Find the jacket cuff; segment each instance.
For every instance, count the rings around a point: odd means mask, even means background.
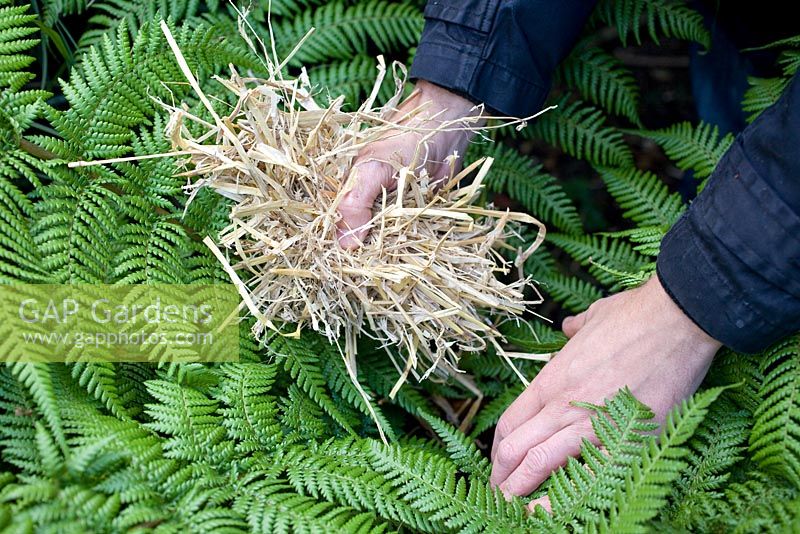
[[[491,58],[491,51],[497,48],[498,37],[491,23],[494,19],[500,1],[482,1],[473,9],[453,8],[431,1],[425,11],[426,22],[410,72],[412,78],[426,80],[467,98],[476,103],[483,103],[493,114],[527,117],[539,111],[549,91],[550,80],[538,77],[529,65],[525,68],[514,68],[503,58]],[[516,51],[522,59],[530,52],[524,48]]]
[[[800,250],[800,221],[775,191],[765,185],[745,156],[741,136],[724,157],[706,188],[664,238],[657,262],[657,273],[664,288],[683,311],[701,328],[712,337],[739,352],[757,352],[800,328],[800,283],[792,251]]]
[[[426,80],[460,95],[477,104],[484,104],[489,112],[496,115],[526,117],[537,113],[541,108],[541,103],[546,99],[549,89],[522,78],[498,65],[485,61],[468,49],[456,47],[451,43],[428,40],[420,44],[410,72],[412,78]],[[476,79],[491,80],[491,83],[474,83]],[[520,102],[520,96],[525,98],[525,102]]]

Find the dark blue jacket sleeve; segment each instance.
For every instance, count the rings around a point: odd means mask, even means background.
[[[705,189],[665,237],[657,263],[658,275],[667,292],[696,323],[714,338],[739,351],[754,352],[800,329],[800,79],[796,75],[777,103],[765,111],[740,134],[718,165]]]
[[[429,81],[467,97],[477,103],[483,103],[494,112],[511,116],[529,116],[540,110],[550,88],[552,76],[558,64],[572,48],[597,0],[429,0],[425,10],[426,23],[411,71],[411,76]]]

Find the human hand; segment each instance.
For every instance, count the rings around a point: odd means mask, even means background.
[[[526,389],[501,416],[496,429],[492,451],[492,472],[490,481],[506,495],[526,496],[536,489],[547,477],[570,457],[580,454],[581,437],[597,443],[591,425],[589,411],[571,405],[571,400],[601,404],[625,386],[655,413],[657,422],[662,423],[673,406],[696,391],[721,344],[705,333],[684,314],[664,290],[657,277],[653,277],[640,287],[596,301],[588,310],[576,316],[565,319],[563,329],[569,340],[562,350],[545,366]],[[545,497],[532,502],[531,506],[548,503]]]
[[[451,129],[428,136],[426,131],[390,131],[381,139],[369,144],[358,153],[351,170],[352,188],[342,198],[337,208],[342,217],[337,224],[340,246],[351,249],[359,246],[370,230],[366,224],[372,219],[372,208],[375,200],[381,193],[383,188],[390,190],[396,186],[395,165],[411,165],[421,141],[426,137],[417,166],[426,170],[433,181],[441,180],[449,175],[450,167],[445,158],[457,152],[462,157],[472,135],[470,130]],[[430,129],[443,122],[456,120],[478,114],[479,110],[469,101],[436,85],[420,80],[416,85],[413,95],[400,105],[390,119],[407,126],[423,129]],[[423,110],[412,117],[404,120],[404,115],[423,106]]]

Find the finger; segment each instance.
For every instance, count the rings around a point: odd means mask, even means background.
[[[564,465],[569,457],[576,456],[580,453],[581,438],[583,433],[575,426],[570,426],[560,431],[537,446],[529,450],[520,464],[499,487],[505,496],[525,496],[531,493],[548,478],[553,471]]]
[[[549,496],[546,495],[533,500],[528,504],[528,508],[531,512],[535,511],[536,506],[540,506],[544,508],[548,513],[552,513],[552,508]]]
[[[565,421],[552,411],[546,408],[537,415],[522,424],[513,432],[498,443],[494,452],[490,482],[494,486],[502,484],[508,477],[524,460],[528,451],[539,445],[568,425],[570,421]]]
[[[589,315],[587,310],[575,316],[570,316],[564,319],[562,323],[562,332],[569,338],[571,338],[585,325]]]
[[[383,188],[390,189],[393,184],[393,169],[390,165],[377,161],[367,161],[362,163],[356,163],[353,168],[351,178],[356,181],[351,190],[343,196],[338,206],[338,210],[342,217],[337,224],[338,234],[340,246],[347,249],[352,249],[360,246],[367,234],[369,229],[363,226],[372,219],[372,207],[376,198],[381,194]]]
[[[499,443],[513,432],[520,426],[536,416],[543,406],[539,384],[542,379],[542,373],[540,372],[530,385],[509,406],[501,416],[496,426],[492,445],[491,456],[492,461],[494,462]]]

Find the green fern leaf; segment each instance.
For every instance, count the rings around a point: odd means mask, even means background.
[[[749,472],[745,480],[730,484],[726,489],[723,497],[712,501],[694,518],[698,532],[761,532],[778,534],[788,532],[795,532],[798,519],[797,509],[800,500],[795,489],[784,485],[760,472]]]
[[[703,509],[709,506],[711,501],[722,497],[721,489],[731,476],[731,467],[742,458],[752,422],[750,414],[744,410],[737,410],[735,405],[723,395],[713,406],[689,444],[692,451],[688,459],[689,467],[675,484],[670,500],[673,503],[668,512],[671,522],[683,528],[695,529],[699,526],[696,520],[702,516]]]
[[[297,66],[324,62],[333,59],[348,59],[357,54],[366,54],[369,42],[373,43],[384,53],[401,48],[406,48],[417,42],[423,23],[422,14],[418,8],[410,4],[385,2],[374,0],[363,0],[350,6],[341,1],[334,1],[317,8],[307,10],[300,16],[282,21],[274,27],[275,40],[279,47],[278,52],[281,57],[287,54],[311,28],[315,30],[293,58],[291,64]]]
[[[677,166],[683,170],[692,170],[697,178],[704,178],[710,176],[720,159],[733,142],[733,135],[729,133],[724,136],[720,137],[717,127],[710,124],[701,123],[695,126],[688,122],[682,122],[660,130],[640,130],[630,132],[651,139],[662,147],[669,158],[675,161]]]
[[[258,363],[251,364],[225,363],[219,370],[222,376],[217,397],[227,406],[220,410],[222,417],[222,424],[226,429],[229,438],[236,441],[236,450],[242,452],[263,451],[275,448],[282,436],[277,417],[277,405],[275,399],[267,394],[272,386],[277,373],[277,366]]]
[[[637,466],[640,449],[648,443],[649,434],[658,427],[652,421],[653,413],[632,396],[629,390],[623,389],[601,406],[584,405],[594,412],[592,427],[604,451],[584,440],[581,449],[581,455],[585,465],[581,465],[576,459],[570,459],[565,467],[553,474],[548,492],[554,520],[559,524],[579,531],[596,522],[612,505],[611,497],[625,486],[625,475]]]
[[[423,392],[414,384],[407,382],[397,392],[393,400],[388,398],[399,377],[399,373],[392,363],[388,355],[383,348],[371,347],[367,350],[359,349],[359,359],[365,363],[359,366],[359,378],[364,380],[384,401],[397,405],[410,414],[417,415],[423,412],[431,413],[435,410],[435,406]]]
[[[430,532],[440,532],[445,528],[440,522],[432,522],[409,505],[385,477],[372,469],[366,451],[366,441],[356,441],[349,439],[329,441],[310,449],[304,448],[292,451],[288,461],[287,476],[292,485],[299,493],[349,506],[357,510],[372,511],[381,517],[407,526],[415,531]]]
[[[308,72],[309,78],[322,94],[329,97],[321,99],[323,103],[343,95],[350,109],[356,109],[366,95],[368,95],[375,83],[378,72],[376,59],[370,56],[360,54],[346,59],[312,67]],[[394,85],[387,79],[378,93],[378,102],[385,102],[394,94]]]
[[[602,298],[603,294],[596,286],[576,276],[571,276],[560,273],[550,273],[538,278],[542,288],[552,298],[556,301],[561,303],[567,310],[578,313],[583,311],[596,301]]]
[[[668,189],[658,177],[651,173],[633,168],[624,169],[612,168],[602,168],[600,173],[610,193],[621,207],[626,210],[622,215],[641,226],[656,226],[669,227],[678,219],[685,207],[678,193],[669,193]]]
[[[786,479],[800,489],[800,355],[799,338],[793,337],[774,345],[761,356],[761,371],[765,377],[758,396],[763,400],[754,414],[755,420],[750,438],[750,448],[753,460],[764,470]]]
[[[595,166],[622,166],[631,165],[633,161],[630,150],[624,142],[622,134],[618,129],[606,125],[605,116],[602,110],[579,101],[567,103],[566,97],[559,102],[558,108],[542,115],[529,130],[527,134],[545,141],[560,148],[573,157],[584,159]]]
[[[527,211],[546,223],[550,223],[569,234],[580,234],[582,230],[580,218],[574,205],[554,177],[542,171],[541,165],[535,165],[531,159],[521,155],[515,150],[500,144],[496,144],[485,150],[481,145],[472,145],[468,154],[468,159],[476,159],[477,154],[494,158],[494,162],[485,182],[488,188],[497,192],[505,193],[522,204]]]
[[[342,413],[328,392],[319,356],[314,346],[308,341],[302,338],[296,340],[278,336],[272,342],[269,347],[284,363],[284,368],[299,387],[335,421],[347,432],[351,434],[355,432],[352,426],[352,422]]]
[[[624,238],[634,245],[633,250],[644,256],[656,258],[660,251],[660,245],[663,238],[669,229],[669,227],[659,226],[641,226],[631,229],[614,232],[605,232],[601,234],[614,238]]]
[[[57,399],[51,374],[51,365],[44,363],[30,363],[16,362],[8,365],[12,374],[28,388],[40,414],[48,424],[48,428],[59,447],[65,452],[67,448],[66,441],[58,399]]]
[[[683,459],[689,453],[684,445],[692,436],[713,402],[725,388],[714,388],[699,393],[689,399],[685,400],[668,415],[659,439],[651,439],[641,452],[640,463],[634,465],[632,473],[626,477],[625,485],[615,493],[614,501],[607,519],[601,525],[600,531],[619,533],[632,532],[646,532],[645,524],[656,515],[665,502],[669,492],[669,486],[680,474],[687,464]]]
[[[152,380],[147,383],[148,391],[160,402],[147,405],[146,413],[154,420],[145,427],[171,436],[164,443],[165,457],[182,460],[202,462],[206,461],[224,462],[231,454],[231,443],[224,441],[225,430],[221,423],[221,417],[215,414],[219,403],[193,388],[164,380]]]
[[[569,87],[578,91],[582,98],[604,108],[607,112],[624,116],[635,124],[640,124],[638,109],[639,97],[639,89],[631,72],[623,66],[621,62],[613,56],[599,48],[591,46],[587,43],[580,43],[562,63],[557,72],[557,77]]]
[[[478,436],[490,428],[496,425],[500,417],[515,399],[521,394],[524,389],[522,382],[506,387],[506,389],[481,409],[476,417],[473,429],[471,433],[472,436]]]
[[[635,273],[640,271],[646,266],[647,262],[633,250],[631,246],[623,241],[595,235],[574,237],[561,234],[548,234],[548,240],[563,249],[578,262],[582,265],[589,267],[589,272],[598,279],[600,283],[612,287],[616,281],[616,277],[611,272],[601,269],[598,265],[603,265],[618,271]]]
[[[396,444],[388,446],[373,442],[371,448],[373,467],[388,478],[394,487],[398,489],[412,507],[425,514],[435,521],[443,521],[448,529],[464,532],[512,532],[524,530],[528,521],[521,500],[517,499],[507,502],[502,495],[493,491],[488,485],[477,482],[468,485],[464,479],[456,479],[456,465],[436,455],[423,451],[405,450]]]
[[[751,122],[766,109],[775,103],[789,84],[790,78],[783,77],[763,78],[749,77],[748,82],[750,86],[745,93],[742,103],[742,110],[749,113],[747,120]]]
[[[498,329],[503,335],[507,343],[524,351],[529,352],[555,352],[561,349],[567,340],[562,332],[552,329],[552,327],[538,320],[531,321],[520,320],[505,322],[499,325]]]
[[[641,44],[641,36],[640,29],[642,22],[646,25],[649,35],[658,44],[660,35],[697,42],[706,48],[710,47],[710,34],[704,25],[702,16],[697,12],[687,7],[685,1],[681,0],[601,0],[596,7],[592,17],[617,28],[623,47],[627,45],[628,36],[632,34],[637,44]]]
[[[464,435],[455,428],[440,419],[428,414],[421,414],[421,416],[444,442],[449,456],[459,470],[473,476],[476,481],[488,482],[491,468],[489,462],[477,447],[473,440]]]
[[[123,418],[129,414],[120,397],[116,373],[117,368],[113,363],[99,362],[92,363],[80,362],[72,365],[71,370],[72,375],[87,392],[106,406],[113,415]]]
[[[330,503],[294,493],[288,485],[282,481],[265,478],[258,472],[252,472],[241,483],[243,490],[236,499],[233,509],[246,517],[251,531],[258,532],[335,532],[379,533],[385,531],[385,526],[377,523],[373,514],[358,514],[346,507],[336,506]]]

